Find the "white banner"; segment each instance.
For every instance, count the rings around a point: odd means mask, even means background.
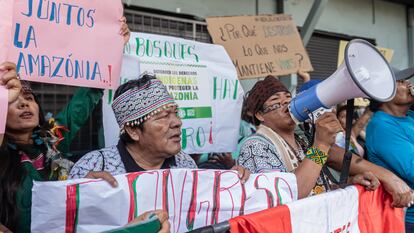
[[[115,176],[119,184],[118,188],[112,188],[106,181],[81,179],[58,182],[35,182],[33,187],[32,208],[32,232],[75,232],[79,233],[90,232],[99,232],[116,228],[124,225],[135,217],[146,211],[158,209],[168,210],[171,227],[171,232],[178,233],[221,222],[237,216],[250,213],[291,202],[297,199],[297,187],[295,174],[287,173],[273,172],[258,174],[252,174],[246,184],[241,184],[236,171],[212,170],[197,170],[175,169],[132,173]]]
[[[245,233],[247,228],[249,232],[267,232],[290,233],[388,233],[404,233],[404,212],[402,208],[392,208],[392,196],[387,193],[381,186],[375,191],[367,191],[363,186],[349,186],[346,188],[333,191],[306,198],[273,208],[248,215],[236,217],[230,220],[231,230],[232,233]]]
[[[154,74],[166,85],[168,90],[179,105],[179,114],[183,121],[182,132],[182,148],[187,153],[222,152],[233,152],[236,148],[239,130],[242,101],[244,92],[237,78],[237,73],[231,60],[222,46],[204,43],[172,37],[141,33],[132,33],[131,38],[125,49],[121,78],[121,83],[139,77],[140,73],[148,72]],[[113,91],[106,91],[104,97],[103,115],[104,123],[105,145],[109,146],[117,143],[119,131],[110,106],[113,96]]]
[[[360,233],[358,226],[358,218],[359,196],[358,190],[353,186],[343,189],[339,189],[322,195],[318,195],[295,202],[289,203],[288,205],[290,212],[292,229],[292,233],[311,233],[325,232],[344,233],[348,232],[356,233]]]

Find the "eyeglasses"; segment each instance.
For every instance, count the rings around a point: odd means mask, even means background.
[[[275,103],[275,104],[265,107],[264,107],[262,111],[264,114],[274,110],[276,110],[282,107],[282,104],[278,103]]]

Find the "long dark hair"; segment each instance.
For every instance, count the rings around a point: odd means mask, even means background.
[[[7,129],[6,133],[3,143],[0,147],[0,223],[4,225],[13,232],[17,231],[17,228],[19,220],[19,210],[17,206],[17,193],[23,181],[27,174],[21,163],[20,158],[16,152],[8,147],[8,142],[12,143],[12,141],[7,138]],[[40,134],[44,134],[47,127],[42,110],[37,97],[33,94],[35,100],[39,107],[39,126]]]
[[[17,225],[18,225],[19,213],[16,201],[17,192],[20,187],[23,180],[26,175],[26,172],[23,168],[20,161],[20,157],[12,154],[7,146],[7,139],[5,139],[3,144],[0,149],[0,222],[12,231],[16,231]]]

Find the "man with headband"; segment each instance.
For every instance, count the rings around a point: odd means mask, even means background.
[[[75,165],[72,169],[70,175],[71,178],[103,178],[112,182],[116,181],[109,175],[116,175],[131,172],[150,170],[177,168],[197,168],[196,164],[190,156],[181,151],[181,127],[182,123],[180,119],[177,115],[177,105],[163,84],[153,76],[149,75],[144,75],[141,79],[130,81],[120,86],[115,93],[114,100],[112,107],[117,121],[121,129],[120,139],[118,145],[91,152],[82,157]],[[248,178],[249,172],[239,166],[232,168],[238,171],[243,182]]]
[[[414,112],[410,110],[414,103],[414,95],[410,92],[413,84],[408,80],[414,76],[414,67],[400,71],[394,71],[397,79],[397,90],[396,95],[391,101],[384,103],[377,103],[375,102],[371,104],[371,110],[375,112],[367,128],[366,146],[368,151],[368,159],[372,162],[388,169],[392,171],[406,182],[414,190]],[[414,232],[414,206],[407,209],[406,218],[406,232]]]

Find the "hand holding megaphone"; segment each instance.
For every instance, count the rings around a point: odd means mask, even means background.
[[[335,141],[337,133],[343,130],[339,121],[337,118],[335,113],[331,112],[327,112],[322,115],[318,119],[315,124],[316,129],[315,136],[314,146],[326,152],[328,152],[330,147],[335,143]]]
[[[396,83],[394,74],[388,63],[379,51],[371,44],[363,40],[356,39],[348,43],[345,49],[345,57],[344,61],[334,74],[322,82],[299,94],[292,100],[289,106],[290,113],[295,122],[303,122],[308,119],[310,114],[319,109],[324,108],[328,109],[335,105],[350,99],[359,97],[370,98],[380,102],[387,102],[394,98],[396,91]]]

